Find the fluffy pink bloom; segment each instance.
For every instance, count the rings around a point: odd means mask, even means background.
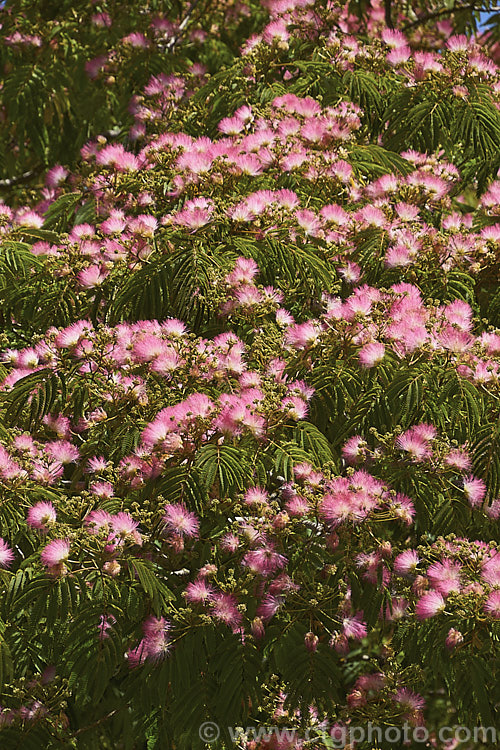
[[[417,552],[414,550],[406,550],[398,555],[395,559],[394,564],[394,570],[397,574],[405,576],[414,572],[419,562],[419,558]]]
[[[464,639],[463,634],[459,631],[451,627],[445,640],[445,644],[448,649],[451,650],[462,643]]]
[[[363,367],[369,368],[373,367],[382,361],[385,355],[385,346],[381,343],[374,342],[364,345],[359,353],[360,364],[361,363]]]
[[[195,581],[188,584],[184,593],[186,600],[191,603],[200,604],[204,604],[213,598],[215,590],[204,578],[200,578]]]
[[[45,449],[51,458],[62,464],[68,464],[76,461],[80,456],[78,448],[68,441],[61,440],[47,443]]]
[[[484,605],[484,611],[489,615],[495,619],[500,619],[500,590],[494,590],[488,597]]]
[[[257,615],[265,622],[269,621],[277,612],[283,603],[283,597],[276,596],[272,594],[266,594],[257,609]]]
[[[452,449],[444,459],[445,464],[454,468],[461,470],[469,470],[472,466],[472,461],[469,455],[463,450],[456,449]]]
[[[253,572],[266,577],[274,573],[285,566],[288,561],[286,557],[273,551],[272,547],[268,546],[260,549],[247,552],[242,560],[242,564],[247,567]]]
[[[363,437],[356,435],[347,440],[342,449],[342,455],[345,461],[350,464],[354,464],[363,459],[365,454],[365,450],[367,446],[366,442]]]
[[[443,611],[445,608],[445,601],[442,595],[436,591],[431,591],[423,594],[417,602],[415,611],[417,618],[421,620],[428,619]]]
[[[14,552],[4,540],[0,537],[0,567],[4,568],[8,568],[12,563],[14,559]]]
[[[27,517],[27,523],[34,528],[45,532],[51,524],[55,523],[56,519],[56,510],[51,502],[42,501],[37,503],[29,509]]]
[[[67,560],[70,552],[70,544],[68,540],[60,539],[55,539],[48,543],[41,552],[41,562],[49,568],[52,568]]]
[[[103,528],[108,531],[111,526],[112,517],[109,513],[101,509],[96,509],[89,513],[84,520],[85,527],[88,527],[89,533],[96,534]]]
[[[138,524],[127,512],[119,512],[118,514],[111,516],[111,526],[115,536],[124,539],[131,537],[136,543],[141,544],[141,535],[136,531]]]
[[[169,532],[182,536],[197,538],[199,529],[199,522],[195,514],[187,510],[185,506],[181,504],[170,504],[165,507],[165,513],[163,518],[166,528]]]
[[[406,688],[399,688],[393,697],[393,700],[399,704],[413,711],[421,711],[426,705],[425,699],[421,695],[414,693]]]
[[[463,485],[465,494],[471,506],[476,507],[481,504],[486,494],[486,486],[483,480],[474,477],[471,475],[464,479]]]
[[[500,553],[496,553],[495,555],[483,563],[481,576],[484,581],[493,587],[500,586]]]
[[[432,451],[426,439],[419,435],[414,430],[410,429],[398,437],[396,441],[396,446],[400,449],[408,453],[412,460],[416,462],[424,461],[432,455]]]
[[[362,621],[363,613],[358,611],[354,617],[344,618],[342,624],[343,634],[348,638],[352,638],[359,641],[367,635],[367,628],[366,623]]]
[[[212,615],[218,620],[233,628],[237,628],[241,624],[242,616],[237,608],[237,600],[234,595],[223,593],[216,593],[212,599]]]
[[[461,588],[460,574],[462,567],[459,563],[453,562],[449,560],[445,560],[441,563],[437,562],[431,565],[426,572],[433,588],[444,596],[446,596],[450,593],[458,593]]]
[[[259,487],[255,487],[248,489],[244,496],[244,500],[246,504],[251,505],[266,505],[269,503],[267,501],[268,495],[267,491]]]
[[[143,623],[144,640],[143,641],[147,654],[147,658],[154,662],[158,661],[166,656],[170,650],[169,632],[171,627],[170,623],[162,617],[158,618],[151,616]]]

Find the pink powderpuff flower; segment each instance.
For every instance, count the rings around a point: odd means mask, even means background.
[[[99,497],[112,498],[114,495],[114,490],[113,485],[108,482],[101,481],[92,483],[89,488],[90,492],[95,495]]]
[[[451,650],[462,643],[464,639],[463,635],[460,631],[453,628],[450,629],[445,640],[445,644],[448,649]]]
[[[242,623],[242,616],[237,607],[237,600],[235,596],[231,594],[222,593],[218,593],[213,596],[211,603],[212,605],[212,615],[218,620],[232,628],[236,628]]]
[[[64,465],[75,462],[80,456],[78,448],[68,441],[62,440],[47,443],[44,450],[56,461]]]
[[[99,640],[104,640],[109,637],[108,631],[113,629],[113,625],[117,622],[113,615],[106,615],[102,614],[100,617],[98,628],[99,636]]]
[[[413,430],[409,430],[397,438],[396,445],[400,450],[406,451],[414,462],[420,462],[431,457],[432,456],[432,452],[426,440],[416,434]]]
[[[373,342],[363,346],[359,353],[359,359],[362,366],[366,368],[371,368],[380,363],[384,359],[385,353],[385,347],[383,343]]]
[[[449,466],[456,469],[465,471],[470,469],[472,466],[472,461],[469,455],[463,450],[456,449],[452,449],[444,459],[444,463]]]
[[[228,553],[232,554],[238,549],[240,545],[240,541],[237,535],[229,533],[223,536],[220,541],[219,544],[220,549]]]
[[[146,642],[143,638],[135,649],[131,649],[127,651],[125,657],[127,660],[128,664],[131,669],[138,667],[146,661],[148,655]]]
[[[267,491],[259,487],[254,487],[249,489],[248,489],[244,496],[244,502],[248,505],[268,505],[268,495]]]
[[[0,568],[9,568],[13,561],[15,556],[13,551],[5,541],[3,538],[0,538]]]
[[[166,528],[170,533],[182,536],[197,538],[199,530],[199,522],[195,514],[187,510],[184,504],[171,504],[166,506],[163,518]]]
[[[59,348],[74,348],[85,334],[92,330],[92,324],[85,320],[81,320],[74,323],[59,332],[55,339],[55,346]]]
[[[489,518],[497,521],[500,517],[500,498],[495,498],[489,506],[484,509]]]
[[[283,597],[276,596],[272,594],[266,594],[258,606],[256,614],[265,622],[268,622],[278,612],[284,601]]]
[[[366,623],[362,621],[363,616],[363,612],[359,611],[354,617],[344,618],[342,624],[343,634],[348,638],[352,638],[359,641],[367,635],[367,628]]]
[[[489,615],[495,619],[500,619],[500,590],[494,590],[488,597],[484,605],[484,609],[485,613]]]
[[[483,563],[481,576],[484,581],[493,587],[500,587],[500,553],[496,553],[493,557],[491,557]]]
[[[93,265],[80,271],[77,277],[78,282],[84,289],[91,289],[102,284],[105,279],[110,273],[104,267]]]
[[[400,31],[394,30],[388,28],[384,28],[381,35],[383,42],[392,49],[400,49],[406,47],[408,43],[407,39],[404,34]]]
[[[123,512],[119,512],[118,514],[111,516],[111,526],[115,537],[119,537],[122,541],[130,537],[137,544],[142,544],[142,539],[139,533],[137,532],[138,522],[134,521],[130,514]]]
[[[361,436],[357,435],[347,440],[342,449],[342,455],[347,464],[355,464],[364,459],[366,453],[367,443]]]
[[[301,324],[294,324],[287,329],[285,336],[286,343],[296,349],[304,349],[313,345],[318,339],[320,332],[318,324],[313,321],[309,321]]]
[[[48,543],[41,552],[41,562],[50,569],[56,567],[68,559],[70,552],[70,544],[68,540],[62,539],[55,539]]]
[[[486,486],[483,480],[481,480],[471,475],[463,479],[463,484],[464,492],[472,507],[476,507],[480,505],[486,494]]]
[[[285,412],[286,411],[288,417],[296,421],[306,418],[309,411],[309,406],[303,399],[297,396],[288,396],[281,402],[281,406]]]
[[[285,556],[275,552],[271,546],[269,546],[257,550],[253,550],[246,553],[242,561],[242,565],[246,566],[253,572],[264,577],[268,576],[283,568],[287,564],[288,560]]]
[[[431,591],[423,594],[417,602],[415,612],[416,616],[420,620],[428,619],[445,610],[445,601],[442,595],[436,591]]]
[[[396,597],[392,599],[391,604],[387,604],[385,612],[385,619],[389,621],[397,621],[405,617],[409,604],[405,598],[400,597]]]
[[[68,175],[68,171],[61,165],[56,165],[48,170],[45,180],[45,183],[48,187],[53,188],[58,187],[65,180]]]
[[[406,688],[399,688],[393,697],[394,701],[404,707],[412,711],[420,711],[424,709],[426,704],[425,699],[420,695],[411,691]]]
[[[37,503],[28,510],[27,521],[28,525],[41,531],[46,532],[49,526],[55,523],[56,519],[56,510],[51,502],[43,501]]]
[[[427,575],[434,589],[444,596],[448,596],[451,593],[456,593],[460,592],[461,586],[460,575],[462,567],[459,563],[453,562],[448,559],[441,563],[437,562],[431,565],[427,571]]]
[[[89,513],[84,520],[84,523],[90,533],[96,535],[103,527],[107,532],[111,526],[112,518],[111,514],[101,509],[96,509]]]
[[[212,600],[216,590],[203,578],[198,578],[198,579],[188,584],[183,594],[183,595],[189,603],[198,604],[205,604],[209,601]]]
[[[420,561],[417,552],[414,550],[406,550],[398,555],[395,559],[394,564],[394,571],[401,576],[406,576],[415,572],[416,568]]]

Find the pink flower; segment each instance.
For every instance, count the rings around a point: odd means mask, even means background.
[[[205,579],[200,578],[195,581],[188,584],[184,593],[186,600],[191,603],[200,604],[205,604],[214,597],[215,590]]]
[[[348,638],[352,638],[359,641],[367,635],[367,628],[366,623],[362,621],[363,613],[358,611],[354,617],[348,618],[344,618],[342,624],[343,634]]]
[[[79,457],[79,452],[78,448],[68,441],[62,440],[47,443],[45,449],[51,458],[62,464],[67,464],[75,462]]]
[[[373,342],[363,346],[359,353],[360,362],[363,367],[370,368],[376,365],[382,361],[385,355],[385,347],[383,343]]]
[[[277,612],[283,603],[283,598],[267,593],[257,608],[257,615],[265,622],[269,621]]]
[[[400,449],[408,453],[413,461],[418,462],[423,461],[433,455],[432,452],[426,439],[417,433],[412,428],[398,437],[396,441],[396,446]]]
[[[484,605],[484,611],[489,615],[495,619],[500,619],[500,590],[494,590],[488,597]]]
[[[406,550],[398,555],[395,559],[394,564],[394,571],[398,574],[404,576],[415,572],[416,567],[419,563],[419,558],[417,552],[414,550]]]
[[[55,539],[48,543],[41,552],[41,562],[49,568],[53,568],[57,566],[68,559],[70,551],[70,544],[68,540],[60,539]]]
[[[425,699],[421,695],[414,693],[406,688],[399,688],[393,697],[393,700],[411,711],[421,711],[426,705]]]
[[[31,526],[44,532],[48,530],[48,526],[54,524],[56,520],[56,512],[52,503],[46,501],[42,501],[37,503],[28,510],[27,523]]]
[[[237,628],[241,624],[242,616],[237,608],[237,600],[234,595],[223,593],[218,593],[213,596],[212,601],[212,615],[218,620],[233,628]]]
[[[494,587],[500,586],[500,553],[496,553],[493,557],[489,558],[482,566],[482,579],[491,586]]]
[[[248,490],[245,494],[244,499],[245,503],[249,505],[266,505],[269,503],[267,501],[268,495],[267,491],[259,487],[253,487]]]
[[[427,571],[427,575],[434,589],[446,597],[450,593],[457,593],[461,590],[460,574],[462,567],[459,563],[446,560],[441,563],[436,562],[429,567]]]
[[[347,440],[342,449],[342,455],[345,461],[350,464],[354,464],[363,459],[365,455],[367,444],[363,437],[356,435]]]
[[[270,546],[247,552],[242,560],[242,564],[247,567],[253,572],[266,577],[274,573],[285,566],[288,561],[286,557],[276,552]]]
[[[138,526],[138,522],[134,521],[130,514],[123,512],[119,512],[118,514],[111,516],[111,525],[115,536],[121,539],[132,538],[136,544],[141,544],[142,540],[140,535],[136,530]]]
[[[464,492],[472,507],[476,507],[480,505],[486,494],[486,486],[483,480],[474,477],[472,475],[465,477],[463,482]]]
[[[415,611],[417,618],[421,620],[428,619],[445,610],[445,601],[442,595],[436,591],[431,591],[423,594],[417,602]]]
[[[165,507],[165,514],[163,518],[166,528],[171,533],[194,538],[198,536],[199,526],[199,522],[195,514],[187,510],[185,506],[181,504],[170,504]]]
[[[464,639],[463,634],[459,631],[451,627],[445,640],[445,644],[448,649],[451,650],[462,643]]]
[[[8,568],[12,563],[14,559],[14,552],[2,538],[0,538],[0,567],[4,568]]]

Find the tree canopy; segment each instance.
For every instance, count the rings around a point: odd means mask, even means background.
[[[405,747],[421,748],[423,735],[437,749],[495,747],[497,734],[452,743],[454,727],[499,729],[500,547],[500,290],[500,70],[497,64],[500,20],[493,3],[306,0],[213,0],[134,3],[11,0],[1,8],[0,219],[0,746],[34,748],[283,750],[349,747],[349,730],[406,728]],[[372,737],[352,734],[358,749],[374,748]],[[375,745],[385,750],[396,746],[385,731]]]

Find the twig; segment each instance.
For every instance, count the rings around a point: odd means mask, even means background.
[[[193,12],[198,4],[199,4],[200,0],[194,0],[191,5],[187,13],[181,22],[179,26],[177,34],[170,40],[166,46],[166,50],[171,50],[176,44],[179,41],[181,33],[186,26]]]
[[[83,727],[74,732],[72,736],[76,736],[97,726],[102,723],[106,721],[110,718],[117,713],[117,709],[115,709],[90,725]]]
[[[450,15],[457,12],[468,10],[480,10],[475,3],[471,3],[463,6],[441,9],[441,10],[426,14],[407,24],[402,29],[403,32],[414,27],[433,19],[445,15]]]
[[[392,0],[386,0],[384,1],[385,13],[385,20],[386,26],[390,29],[394,30],[394,26],[392,21],[391,8]]]
[[[32,177],[38,174],[42,171],[43,167],[41,166],[26,172],[19,176],[7,179],[0,180],[0,188],[5,187],[9,188],[9,187],[28,181]]]

